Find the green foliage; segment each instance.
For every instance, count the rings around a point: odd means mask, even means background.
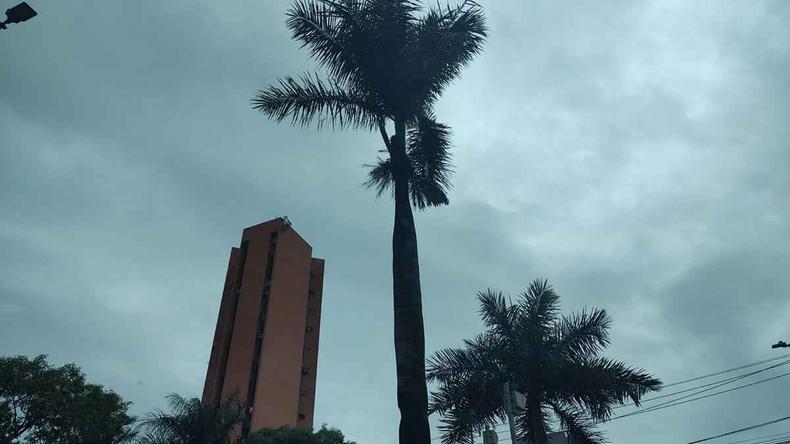
[[[594,427],[595,422],[609,419],[613,407],[632,400],[637,406],[645,393],[660,389],[660,381],[642,370],[599,356],[600,352],[609,344],[608,329],[612,321],[604,309],[585,310],[567,317],[559,315],[559,296],[545,280],[535,280],[513,305],[500,293],[489,290],[478,294],[481,316],[487,329],[485,333],[464,342],[464,347],[439,350],[428,360],[427,379],[438,383],[438,389],[431,395],[430,412],[442,414],[443,443],[465,442],[472,434],[506,419],[504,404],[504,384],[509,383],[513,390],[522,395],[526,403],[515,411],[518,432],[526,442],[545,443],[547,432],[556,424],[570,433],[573,442],[596,444],[604,442],[603,437]]]
[[[295,39],[307,48],[325,72],[324,80],[319,74],[304,74],[297,79],[289,76],[259,92],[252,100],[253,108],[276,121],[289,119],[292,124],[323,126],[328,120],[334,128],[359,128],[380,131],[388,156],[372,164],[367,185],[381,194],[393,186],[395,172],[407,176],[410,198],[417,208],[447,204],[450,172],[450,128],[434,120],[433,106],[446,87],[481,50],[487,33],[482,10],[475,2],[466,0],[456,7],[435,5],[425,10],[416,2],[407,0],[296,0],[288,14],[287,25]],[[408,130],[396,144],[386,135],[387,120]]]
[[[32,359],[22,356],[0,358],[0,442],[52,443],[57,444],[100,443],[117,443],[129,439],[132,435],[130,426],[135,420],[127,414],[129,404],[114,392],[105,390],[102,386],[87,383],[79,367],[70,363],[61,367],[51,367],[43,354]]]
[[[282,427],[275,429],[263,429],[254,433],[250,434],[244,442],[246,444],[355,444],[354,442],[346,441],[342,431],[322,425],[321,429],[316,432],[298,428],[286,427]]]
[[[262,90],[252,100],[252,107],[269,118],[278,121],[290,120],[291,124],[321,126],[330,122],[334,128],[378,130],[384,146],[378,152],[387,154],[371,165],[366,185],[381,195],[390,189],[395,200],[396,223],[393,230],[393,301],[396,314],[395,339],[398,386],[398,404],[401,414],[400,443],[428,444],[430,434],[425,401],[427,390],[424,374],[424,339],[417,248],[412,206],[420,209],[448,204],[451,172],[450,129],[435,119],[434,108],[439,96],[481,50],[487,34],[482,8],[472,0],[463,0],[458,6],[442,6],[438,2],[424,9],[416,0],[294,0],[286,22],[293,38],[305,47],[324,72],[302,75],[299,79],[289,76]],[[388,124],[394,129],[394,135],[388,135]]]
[[[167,397],[170,407],[170,412],[158,411],[148,414],[140,426],[141,435],[137,441],[142,444],[227,444],[235,442],[235,434],[241,427],[245,418],[242,406],[234,399],[228,400],[217,406],[203,404],[198,398],[185,398],[176,394],[172,394]]]

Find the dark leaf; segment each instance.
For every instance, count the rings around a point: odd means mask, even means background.
[[[378,121],[376,105],[363,94],[358,91],[344,89],[337,83],[323,81],[316,75],[305,74],[298,81],[290,77],[280,80],[279,86],[272,86],[258,93],[252,100],[253,108],[278,122],[290,117],[292,124],[306,126],[314,122],[319,129],[328,120],[334,128],[362,128],[371,130],[377,127]]]

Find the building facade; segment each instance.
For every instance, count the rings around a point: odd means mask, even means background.
[[[279,218],[244,229],[240,246],[231,250],[202,399],[205,404],[216,405],[222,401],[235,398],[248,412],[249,420],[242,434],[268,427],[292,426],[311,429],[313,425],[323,281],[324,261],[312,257],[310,245],[295,232],[286,218]]]

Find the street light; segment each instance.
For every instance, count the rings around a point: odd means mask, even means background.
[[[772,345],[773,350],[774,349],[781,348],[786,348],[790,347],[790,344],[789,344],[784,341],[780,341],[777,343]]]
[[[7,19],[3,22],[0,22],[0,29],[6,29],[7,24],[24,22],[32,18],[37,15],[37,12],[25,2],[23,2],[15,6],[6,10],[6,15]]]

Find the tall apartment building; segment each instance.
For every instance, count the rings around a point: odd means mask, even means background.
[[[290,426],[312,428],[315,397],[324,260],[311,257],[312,248],[290,225],[286,218],[279,218],[244,229],[240,247],[231,249],[230,256],[202,399],[204,403],[215,405],[234,396],[247,410],[250,420],[243,434],[266,427]]]

